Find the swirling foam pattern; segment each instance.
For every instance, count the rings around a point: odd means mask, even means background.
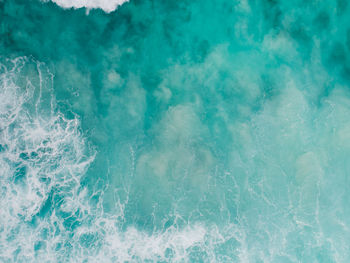
[[[1,210],[0,214],[1,234],[0,258],[4,261],[13,260],[20,262],[27,260],[34,260],[34,255],[43,249],[47,255],[41,254],[39,258],[54,257],[52,253],[61,242],[65,242],[67,231],[61,228],[65,218],[60,212],[65,213],[67,217],[85,213],[85,209],[79,201],[84,194],[84,190],[80,186],[80,178],[86,171],[93,158],[93,154],[89,153],[79,129],[79,121],[75,116],[68,118],[57,109],[52,94],[52,77],[43,64],[24,58],[18,58],[11,61],[7,60],[1,66],[0,84],[1,102],[1,131],[0,138],[1,156],[0,160],[1,170],[0,176],[1,184]],[[50,206],[52,201],[57,201],[56,205]]]

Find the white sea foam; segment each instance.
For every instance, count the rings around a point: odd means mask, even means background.
[[[51,0],[54,2],[58,5],[64,8],[82,8],[84,7],[88,9],[95,9],[99,8],[103,10],[108,13],[118,9],[116,8],[129,0]]]
[[[46,224],[51,228],[46,219],[34,221],[40,225],[33,228],[29,226],[42,210],[53,191],[59,191],[63,205],[71,198],[79,200],[80,189],[79,178],[84,173],[94,158],[94,154],[89,154],[83,138],[79,130],[79,120],[75,118],[69,119],[56,109],[50,85],[52,77],[43,64],[23,58],[19,58],[12,61],[6,61],[6,65],[1,65],[0,83],[0,182],[1,187],[0,192],[0,238],[1,242],[0,251],[0,260],[21,261],[27,258],[31,259],[34,254],[34,246],[41,240],[38,236],[43,229],[39,226]],[[20,73],[24,67],[27,74]],[[70,213],[75,212],[72,207]]]

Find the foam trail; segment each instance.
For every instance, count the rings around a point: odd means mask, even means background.
[[[116,8],[129,0],[51,0],[55,3],[60,6],[64,8],[84,8],[84,7],[88,9],[97,9],[99,8],[103,10],[108,13],[118,9]]]

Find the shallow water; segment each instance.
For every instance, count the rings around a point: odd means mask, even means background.
[[[348,262],[350,258],[349,160],[350,148],[350,8],[345,0],[306,1],[250,0],[232,1],[132,0],[116,7],[124,1],[76,1],[74,6],[90,8],[70,9],[71,1],[0,0],[0,261],[7,262]]]

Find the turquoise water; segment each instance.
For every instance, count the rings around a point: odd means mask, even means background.
[[[0,262],[7,262],[313,262],[350,262],[350,7],[346,0],[303,1],[271,0],[130,0],[112,12],[108,9],[65,9],[51,2],[20,0],[0,0]]]

